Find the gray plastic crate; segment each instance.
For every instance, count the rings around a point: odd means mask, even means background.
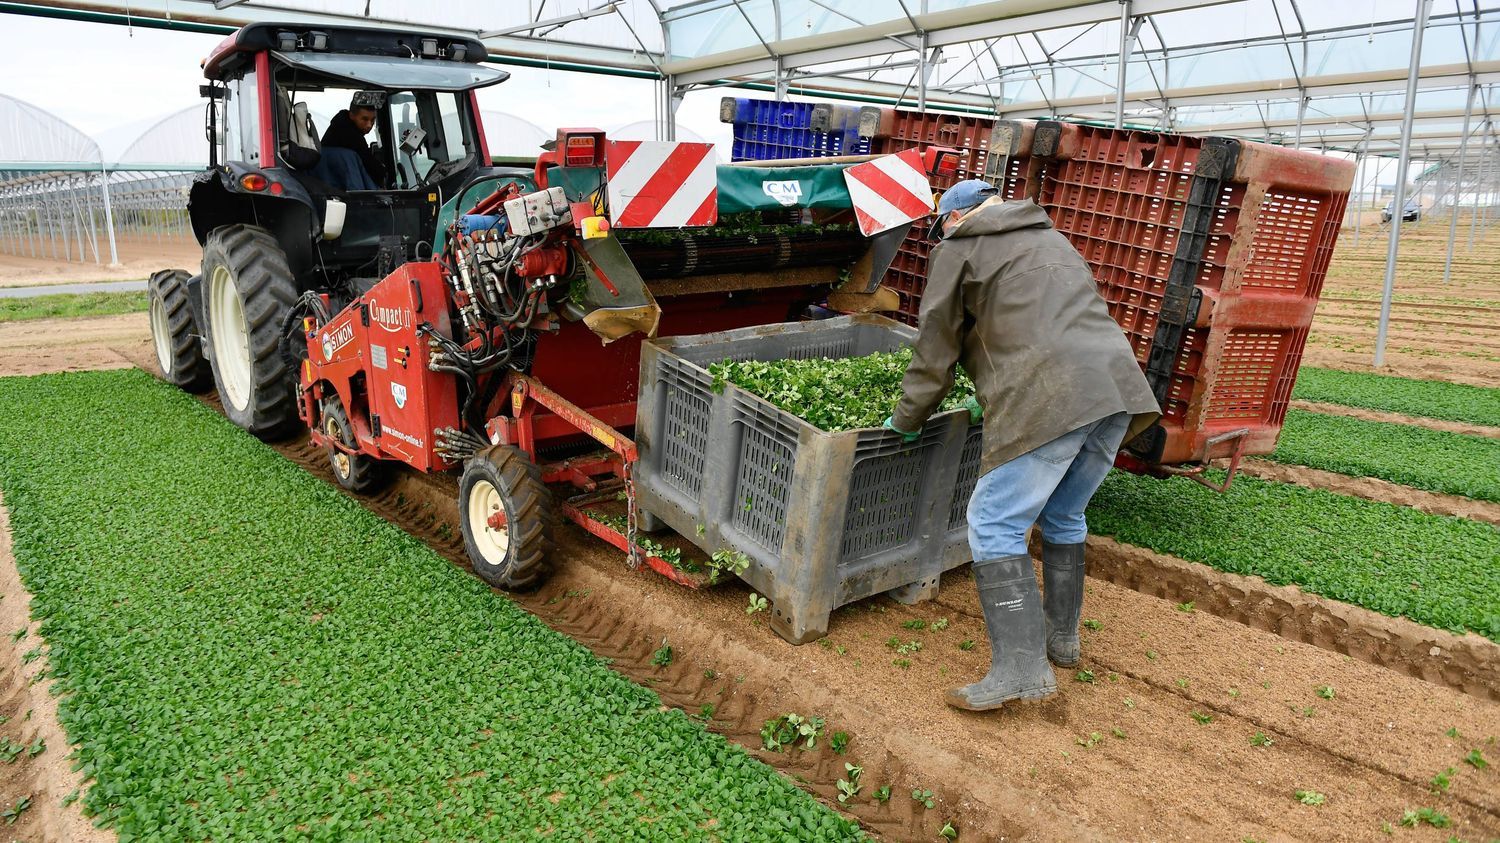
[[[969,561],[965,507],[979,474],[981,426],[970,425],[966,411],[953,411],[934,416],[911,445],[879,427],[830,434],[730,384],[716,395],[707,366],[724,360],[852,357],[898,350],[915,340],[916,330],[883,317],[860,314],[821,321],[761,326],[710,334],[657,339],[643,344],[636,435],[641,457],[634,476],[640,507],[710,553],[723,549],[741,551],[751,562],[741,577],[772,602],[772,627],[790,642],[802,644],[826,634],[829,616],[839,606],[885,591],[905,603],[935,597],[940,573]]]

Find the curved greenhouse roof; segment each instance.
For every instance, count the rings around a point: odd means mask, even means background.
[[[67,122],[45,110],[16,98],[0,94],[0,144],[0,181],[4,181],[7,171],[43,171],[62,168],[79,169],[81,165],[92,165],[89,169],[97,169],[102,159],[99,146],[93,139]]]
[[[656,78],[675,95],[729,87],[991,115],[1125,122],[1134,125],[1391,154],[1398,148],[1417,0],[924,0],[528,0],[524,2],[384,0],[373,8],[366,0],[136,0],[130,4],[81,0],[64,9],[30,4],[19,11],[222,34],[248,22],[416,28],[483,39],[496,63]],[[1469,133],[1491,133],[1500,81],[1500,0],[1431,0],[1414,102],[1413,148],[1442,156],[1458,146],[1470,110]]]

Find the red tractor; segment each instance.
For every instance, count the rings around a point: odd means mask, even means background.
[[[594,129],[564,129],[529,169],[491,167],[472,90],[505,79],[505,73],[477,64],[486,54],[477,42],[387,31],[256,24],[228,38],[205,63],[214,163],[193,188],[189,210],[204,248],[203,274],[161,273],[151,282],[152,328],[164,376],[184,387],[206,387],[211,372],[229,418],[259,436],[277,436],[301,422],[327,451],[338,482],[355,491],[369,488],[394,461],[424,472],[461,471],[459,507],[466,546],[476,572],[493,585],[514,589],[536,586],[546,574],[553,519],[560,513],[675,581],[700,581],[635,542],[635,529],[657,525],[635,507],[630,473],[638,451],[625,431],[635,422],[640,343],[644,337],[708,332],[793,320],[820,306],[853,311],[893,308],[895,296],[877,286],[913,216],[865,238],[844,181],[845,162],[776,168],[718,167],[710,145],[611,141]],[[316,143],[319,114],[347,101],[372,106],[379,175],[361,186],[337,182],[349,173],[350,156]],[[917,165],[933,171],[954,166],[952,153],[932,148]],[[601,504],[624,514],[598,518]],[[574,490],[555,503],[551,488]]]

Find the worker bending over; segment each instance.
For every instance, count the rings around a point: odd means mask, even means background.
[[[974,575],[991,645],[992,667],[981,681],[947,692],[947,704],[967,710],[990,710],[1009,700],[1035,698],[1055,693],[1056,681],[1048,660],[1067,667],[1080,661],[1078,629],[1083,597],[1085,508],[1112,465],[1118,449],[1160,416],[1157,402],[1120,327],[1112,320],[1084,261],[1033,201],[1003,202],[992,185],[977,179],[957,184],[941,197],[932,233],[942,241],[933,249],[919,316],[919,335],[903,383],[903,397],[885,426],[912,441],[952,387],[958,362],[975,382],[976,396],[968,405],[974,421],[984,418],[982,472],[967,507]],[[1044,596],[1040,595],[1025,535],[1035,521],[1042,530]]]

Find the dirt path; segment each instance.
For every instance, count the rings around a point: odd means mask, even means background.
[[[25,257],[0,253],[0,287],[145,279],[158,270],[166,268],[185,268],[195,273],[201,260],[201,249],[190,236],[158,239],[153,237],[121,237],[116,242],[121,265],[109,267],[107,250],[101,253],[104,263],[95,264],[90,253],[87,261],[61,261],[45,257]]]
[[[1385,365],[1378,370],[1371,367],[1372,352],[1363,348],[1335,348],[1323,346],[1317,338],[1310,338],[1301,365],[1410,378],[1446,381],[1474,386],[1493,387],[1500,383],[1500,364],[1486,364],[1471,359],[1459,358],[1440,359],[1388,349]]]
[[[80,799],[64,807],[64,800],[81,792],[83,780],[67,759],[71,749],[57,717],[57,698],[50,692],[51,680],[39,678],[48,668],[45,654],[26,658],[41,646],[40,624],[29,619],[30,595],[21,582],[13,553],[8,513],[0,498],[0,626],[8,640],[0,656],[0,751],[18,744],[26,746],[11,763],[0,763],[0,810],[10,810],[24,797],[31,804],[12,825],[2,827],[6,839],[66,843],[102,843],[116,839],[113,832],[95,828],[82,812]],[[25,629],[26,636],[16,639],[12,633]],[[31,746],[40,749],[34,757],[30,752]]]
[[[31,375],[53,372],[124,368],[134,365],[125,353],[143,353],[152,356],[148,316],[144,312],[102,317],[35,320],[0,323],[0,373],[7,375]]]
[[[1500,383],[1500,276],[1494,269],[1500,262],[1500,231],[1476,239],[1472,247],[1467,245],[1468,217],[1463,215],[1449,283],[1443,282],[1447,229],[1446,220],[1425,220],[1413,229],[1403,231],[1384,373],[1488,386]],[[1388,232],[1368,228],[1356,246],[1352,231],[1346,228],[1333,255],[1304,358],[1306,364],[1370,372],[1383,282]]]

